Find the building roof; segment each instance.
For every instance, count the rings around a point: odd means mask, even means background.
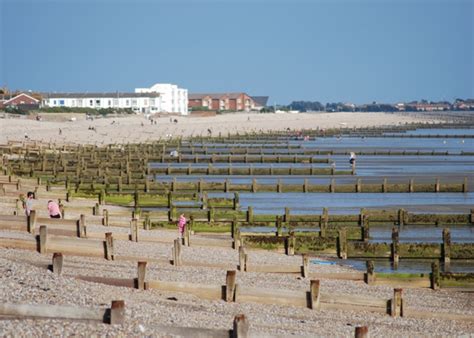
[[[267,105],[268,99],[270,97],[266,96],[251,96],[251,97],[255,102],[258,106],[266,107],[265,106]]]
[[[108,92],[104,93],[47,93],[43,94],[43,98],[47,99],[48,98],[130,98],[151,97],[158,97],[161,95],[155,92],[149,93],[139,93],[117,92]]]
[[[15,96],[10,98],[10,99],[3,101],[3,103],[6,107],[8,104],[8,103],[13,101],[18,98],[22,96],[24,96],[35,102],[39,102],[40,101],[30,95],[23,93],[21,93]]]
[[[247,94],[243,92],[238,92],[240,93],[197,93],[189,94],[188,96],[188,100],[191,100],[202,99],[206,97],[210,97],[212,99],[219,99],[223,98],[236,99],[240,97],[241,95],[245,95],[249,96]]]

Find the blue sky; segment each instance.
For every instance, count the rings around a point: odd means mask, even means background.
[[[244,91],[252,95],[269,95],[271,103],[287,104],[294,100],[318,100],[322,102],[393,102],[425,99],[434,100],[474,97],[474,0],[320,0],[227,0],[173,0],[162,1],[128,0],[0,0],[0,86],[6,85],[12,89],[48,91],[132,91],[136,87],[146,87],[158,82],[175,83],[194,92],[225,92]]]

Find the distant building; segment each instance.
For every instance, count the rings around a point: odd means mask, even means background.
[[[136,88],[135,91],[137,93],[159,93],[160,107],[160,112],[173,113],[178,113],[182,115],[188,115],[188,90],[186,89],[180,88],[176,85],[170,84],[158,83],[149,88]]]
[[[258,110],[260,105],[250,96],[243,92],[241,93],[209,93],[193,94],[189,94],[189,102],[188,104],[189,108],[201,107],[206,108],[210,110],[216,110],[245,111]]]
[[[254,110],[260,110],[266,107],[268,102],[269,97],[267,96],[252,96],[251,98],[254,100],[255,104]]]
[[[416,103],[413,105],[417,111],[440,111],[449,110],[451,107],[452,106],[448,103]]]
[[[83,108],[103,109],[104,108],[131,109],[136,112],[145,113],[153,113],[161,111],[160,100],[160,93],[121,93],[117,92],[115,93],[48,93],[43,95],[42,104],[43,107],[60,107]]]
[[[20,93],[12,97],[5,97],[1,99],[0,100],[0,109],[3,109],[10,106],[19,108],[23,110],[30,110],[39,108],[40,101],[37,99],[29,95],[24,93]]]

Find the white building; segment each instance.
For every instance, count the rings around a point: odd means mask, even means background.
[[[159,93],[160,95],[161,111],[169,113],[179,113],[182,115],[188,115],[188,90],[186,89],[180,88],[176,85],[170,84],[162,84],[158,83],[149,88],[136,88],[135,91],[137,93]]]
[[[92,108],[96,109],[109,108],[127,108],[140,113],[157,113],[162,111],[161,106],[160,94],[155,92],[145,93],[121,93],[118,92],[114,93],[48,93],[43,96],[42,105],[44,107],[61,107]]]

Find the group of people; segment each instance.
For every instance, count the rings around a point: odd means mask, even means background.
[[[52,200],[49,200],[47,206],[48,211],[50,218],[62,218],[61,214],[60,207],[58,203]],[[26,199],[24,203],[24,207],[26,216],[30,216],[30,214],[33,209],[33,201],[35,197],[34,192],[28,192],[27,195]]]

